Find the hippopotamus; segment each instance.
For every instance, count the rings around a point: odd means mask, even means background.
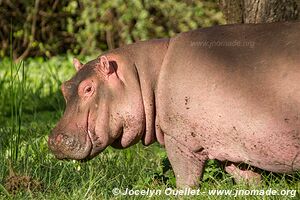
[[[207,160],[212,159],[225,163],[225,171],[232,175],[235,180],[248,180],[259,177],[256,172],[238,167],[242,162],[256,168],[277,173],[293,173],[300,169],[300,22],[283,23],[230,25],[222,25],[181,33],[171,38],[143,41],[113,49],[84,64],[75,58],[73,63],[77,71],[73,77],[62,84],[62,92],[66,102],[65,112],[49,137],[48,143],[51,150],[58,159],[90,160],[109,146],[117,148],[126,148],[141,141],[145,146],[157,142],[165,148],[176,178],[176,186],[181,187],[194,187],[199,184]]]

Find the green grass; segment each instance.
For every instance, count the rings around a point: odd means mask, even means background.
[[[0,199],[128,199],[129,196],[118,195],[114,196],[112,192],[113,188],[120,188],[123,192],[126,188],[137,189],[143,189],[164,190],[170,187],[175,189],[175,179],[166,156],[165,150],[157,144],[146,147],[139,144],[124,150],[116,150],[109,147],[102,153],[94,159],[86,163],[72,161],[68,162],[55,159],[48,149],[47,144],[48,135],[64,111],[64,101],[59,89],[62,81],[69,79],[75,73],[71,64],[72,57],[55,57],[46,61],[40,58],[29,59],[19,64],[14,64],[8,59],[0,60],[0,195]],[[209,161],[201,185],[201,192],[216,189],[238,190],[245,189],[271,189],[275,190],[290,189],[297,190],[297,195],[292,199],[300,199],[300,174],[290,175],[281,175],[263,172],[263,184],[258,186],[236,185],[228,174],[224,173],[220,167],[213,161]],[[8,191],[6,178],[10,176],[8,171],[13,171],[19,177],[27,177],[31,186],[16,188],[15,193]],[[238,199],[291,199],[287,196],[238,196]],[[232,199],[232,197],[203,194],[192,199]],[[153,199],[176,199],[178,198],[163,195],[151,197]],[[148,196],[130,196],[130,199],[148,199]],[[190,196],[182,196],[181,199],[190,199]]]

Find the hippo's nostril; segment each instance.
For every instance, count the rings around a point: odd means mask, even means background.
[[[55,140],[55,144],[59,144],[63,141],[64,137],[62,134],[60,134],[56,136]]]
[[[68,137],[62,134],[57,134],[59,135],[54,135],[49,137],[48,142],[48,146],[49,144],[50,149],[53,149],[53,151],[57,150],[58,147],[62,145],[63,145],[64,142],[65,144],[68,139]]]

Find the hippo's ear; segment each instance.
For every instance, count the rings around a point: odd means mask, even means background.
[[[102,56],[98,57],[98,60],[97,67],[99,67],[99,70],[107,77],[115,71],[115,70],[112,64],[111,64],[106,56]]]
[[[78,71],[83,67],[83,65],[77,58],[73,58],[73,64],[77,72]]]

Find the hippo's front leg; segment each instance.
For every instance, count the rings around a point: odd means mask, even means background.
[[[202,175],[206,160],[208,159],[207,155],[203,153],[197,153],[190,151],[188,147],[176,139],[176,138],[166,134],[165,137],[165,146],[167,153],[169,159],[176,177],[176,186],[180,188],[194,187],[199,185],[200,178]]]

